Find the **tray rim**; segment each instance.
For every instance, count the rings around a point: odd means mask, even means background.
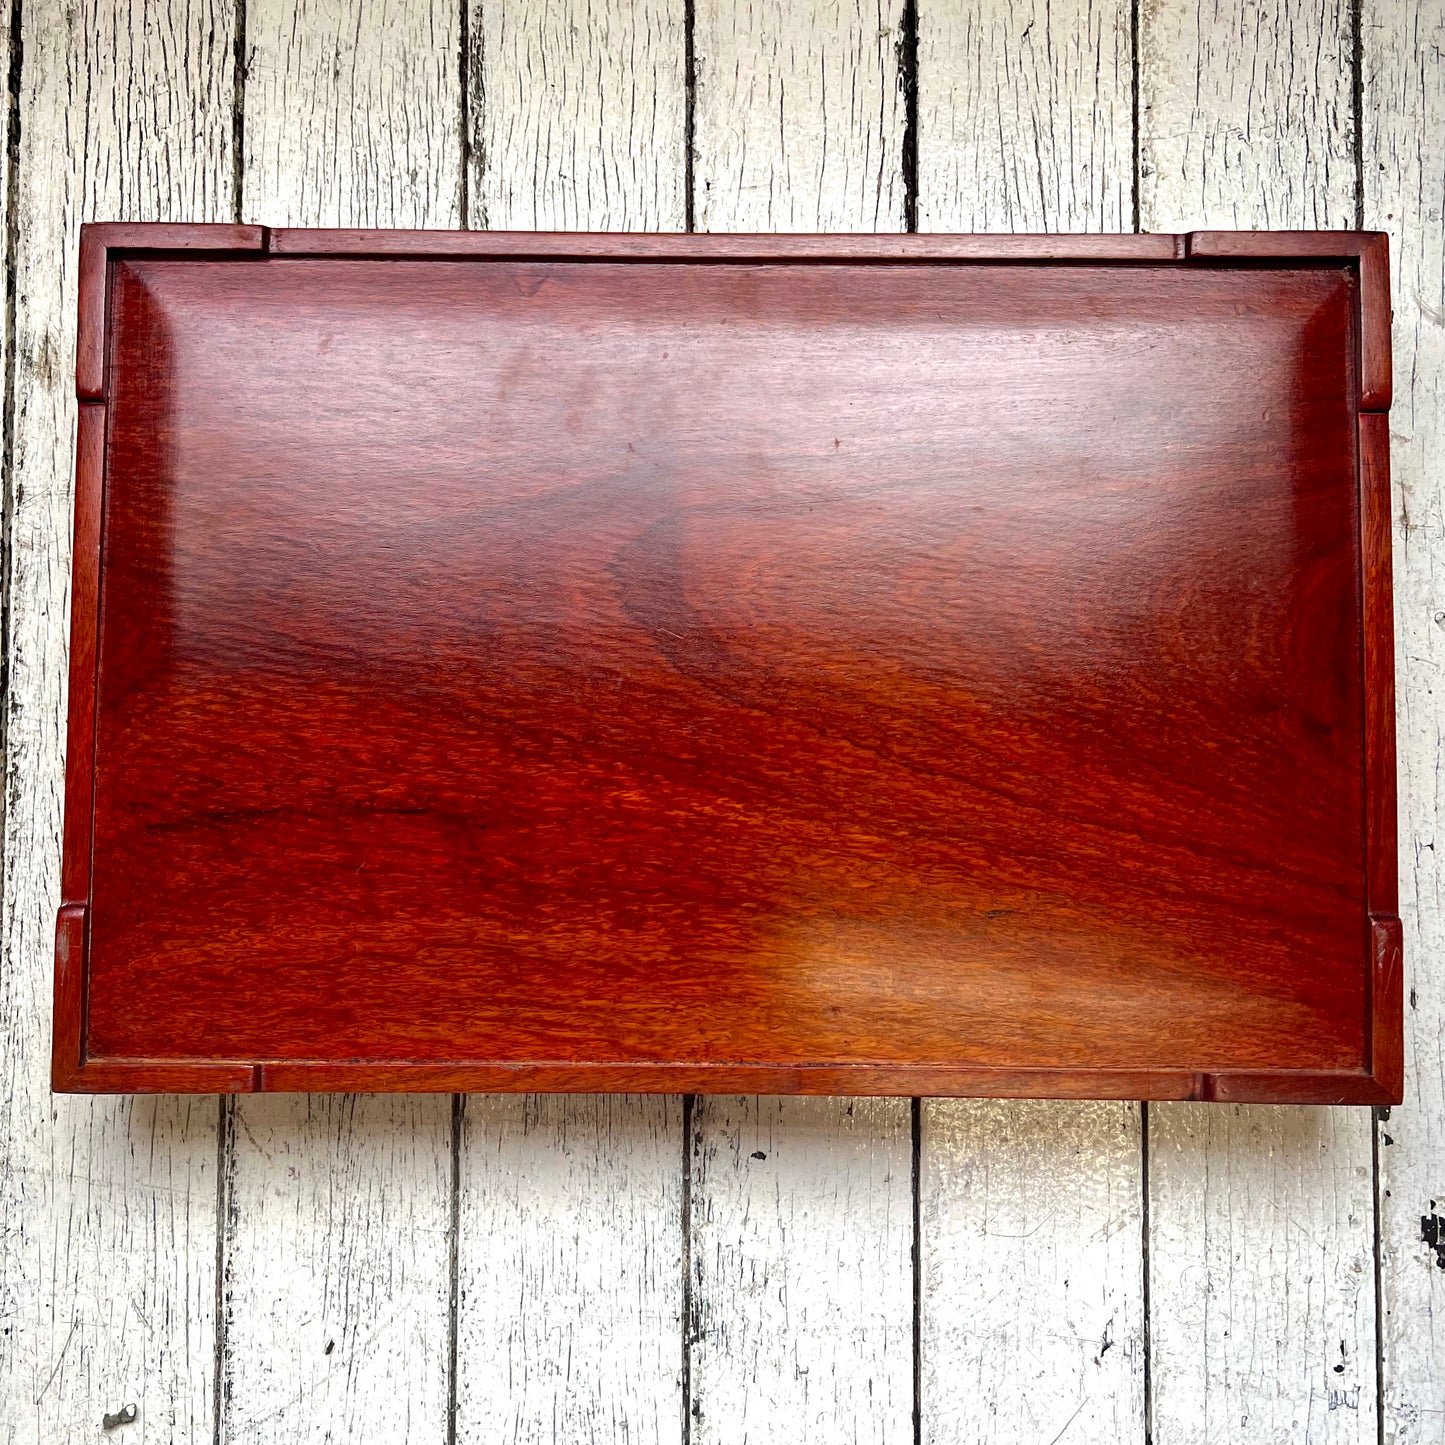
[[[234,225],[106,222],[82,225],[78,258],[77,419],[68,713],[61,888],[56,928],[51,1085],[56,1093],[228,1093],[317,1091],[762,1093],[1359,1104],[1395,1104],[1403,1098],[1403,932],[1398,914],[1393,610],[1388,417],[1392,390],[1388,236],[1378,231],[1198,231],[1174,234],[850,234],[844,235],[337,230]],[[110,275],[114,261],[136,255],[265,262],[268,257],[432,260],[537,259],[577,262],[1031,264],[1344,267],[1356,277],[1357,467],[1364,719],[1366,1053],[1358,1070],[1193,1071],[1164,1069],[1025,1068],[816,1062],[807,1064],[574,1061],[201,1059],[94,1056],[85,1048],[99,660],[98,637],[105,461]]]

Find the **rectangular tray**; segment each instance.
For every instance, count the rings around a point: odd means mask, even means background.
[[[1181,236],[619,236],[88,226],[81,243],[74,591],[62,905],[58,923],[53,1085],[59,1090],[639,1090],[1392,1102],[1401,1094],[1401,943],[1397,914],[1388,458],[1389,314],[1386,240],[1369,233],[1197,233]]]

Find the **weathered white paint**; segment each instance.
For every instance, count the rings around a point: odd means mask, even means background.
[[[628,1440],[650,1445],[683,1439],[682,1226],[683,1105],[680,1098],[495,1096],[467,1099],[459,1150],[457,1367],[458,1442]],[[684,42],[680,0],[551,0],[537,5],[478,3],[471,8],[471,225],[498,229],[684,229]]]
[[[1445,1234],[1436,1233],[1445,1214],[1445,938],[1445,803],[1441,777],[1445,740],[1445,500],[1445,74],[1445,6],[1437,0],[1367,0],[1363,8],[1365,223],[1391,232],[1396,392],[1390,423],[1394,482],[1399,774],[1401,809],[1401,908],[1404,925],[1407,998],[1406,1101],[1377,1126],[1380,1167],[1380,1233],[1385,1439],[1388,1445],[1434,1445],[1445,1431]]]
[[[472,153],[472,226],[493,229],[672,231],[685,229],[685,38],[682,0],[558,0],[505,4],[474,0],[471,13],[471,110],[475,141]]]
[[[317,1096],[237,1099],[229,1131],[225,1199],[221,1436],[237,1444],[334,1440],[352,1444],[445,1438],[450,1388],[452,1109],[446,1096]],[[457,225],[461,191],[459,13],[449,0],[305,0],[252,0],[247,8],[243,220],[277,224],[439,226]]]
[[[1129,231],[1133,225],[1132,38],[1129,0],[1021,0],[1018,4],[919,5],[918,147],[919,227],[925,231]]]
[[[964,1440],[982,1445],[1047,1444],[1056,1439],[1124,1445],[1144,1441],[1142,1209],[1139,1109],[1117,1101],[1063,1106],[1035,1100],[925,1105],[921,1176],[923,1440],[939,1445]]]
[[[1166,1104],[1150,1110],[1149,1199],[1154,1438],[1158,1445],[1237,1440],[1341,1442],[1376,1439],[1371,1122],[1366,1109],[1220,1109]],[[1141,224],[1144,229],[1353,226],[1356,209],[1353,115],[1352,33],[1348,0],[1263,6],[1244,0],[1197,5],[1183,0],[1143,0],[1139,22]]]
[[[637,1445],[677,1445],[683,1438],[683,1310],[681,1100],[675,1097],[474,1096],[465,1101],[459,1218],[458,1441],[473,1444],[627,1439]]]
[[[1351,7],[1348,0],[1139,0],[1139,181],[1142,230],[1157,231],[1203,228],[1328,228],[1353,226],[1356,214]]]
[[[690,1379],[693,1442],[896,1441],[910,1434],[913,1397],[912,1130],[907,1100],[698,1098],[691,1136]],[[904,112],[897,65],[902,4],[813,0],[790,7],[702,0],[695,7],[694,212],[698,229],[712,231],[900,230],[904,223],[902,156]]]
[[[462,140],[459,7],[455,0],[247,0],[243,219],[273,225],[334,226],[453,227],[460,223]]]
[[[1372,1177],[1369,1152],[1358,1150],[1363,1110],[1177,1105],[1149,1111],[1149,1186],[1154,1439],[1161,1445],[1212,1445],[1245,1440],[1282,1445],[1374,1445],[1377,1429]]]
[[[25,146],[16,196],[16,374],[13,469],[8,480],[10,561],[3,956],[0,960],[0,1440],[19,1445],[100,1439],[103,1414],[136,1406],[132,1440],[188,1442],[210,1438],[214,1357],[216,1103],[212,1100],[50,1098],[48,1070],[54,917],[58,888],[65,708],[73,449],[75,264],[78,224],[87,218],[225,219],[230,205],[230,5],[200,0],[146,5],[92,0],[74,5],[25,7],[20,117]]]
[[[695,216],[699,231],[895,231],[904,228],[904,198],[901,164],[904,110],[897,66],[902,0],[798,0],[785,6],[753,0],[697,0],[695,7]]]
[[[255,1097],[238,1102],[228,1140],[223,1297],[224,1360],[220,1438],[240,1445],[321,1441],[384,1442],[444,1439],[448,1407],[451,1165],[446,1098],[305,1095]]]
[[[1057,1435],[1075,1445],[1140,1443],[1145,1435],[1140,1113],[1136,1104],[1054,1104],[938,1100],[921,1104],[921,1422],[924,1441],[1051,1442]],[[1127,231],[1133,214],[1132,51],[1130,5],[1078,0],[1063,5],[1031,2],[1015,6],[921,7],[919,18],[919,217],[924,230]]]
[[[692,1123],[690,1272],[692,1441],[719,1445],[843,1441],[888,1445],[911,1437],[913,1400],[912,1159],[906,1099],[697,1098]]]

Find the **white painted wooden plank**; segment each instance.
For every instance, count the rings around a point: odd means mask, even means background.
[[[1124,1445],[1145,1437],[1142,1190],[1139,1109],[1125,1103],[973,1102],[926,1102],[921,1149],[922,1439],[939,1444],[964,1440],[981,1445],[1046,1445],[1056,1439]]]
[[[1365,224],[1391,232],[1396,393],[1390,421],[1394,485],[1401,886],[1407,991],[1406,1101],[1378,1125],[1384,1439],[1388,1445],[1428,1445],[1445,1435],[1445,979],[1445,880],[1440,853],[1445,844],[1445,800],[1440,762],[1445,753],[1445,301],[1445,7],[1436,0],[1366,0],[1362,10]]]
[[[458,1442],[679,1441],[683,1438],[683,1358],[682,1101],[675,1097],[493,1097],[468,1098],[459,1156],[457,1435]],[[472,156],[471,225],[501,229],[682,230],[685,223],[685,41],[681,0],[551,0],[534,5],[481,2],[472,6],[470,23]]]
[[[932,1100],[921,1105],[921,1427],[924,1441],[1071,1442],[1125,1445],[1145,1439],[1141,1111],[1133,1104]],[[921,7],[919,17],[919,216],[926,230],[1128,231],[1133,215],[1132,44],[1129,0],[1026,1],[1016,6]]]
[[[889,1442],[911,1438],[913,1402],[913,1192],[909,1103],[905,1099],[698,1098],[694,1106],[691,1196],[691,1439],[695,1442]]]
[[[1128,0],[1021,0],[1015,4],[919,6],[918,125],[919,226],[926,231],[1129,231],[1133,225],[1133,101],[1131,15]]]
[[[759,0],[697,0],[695,7],[695,213],[697,228],[706,231],[897,231],[904,226],[904,187],[901,166],[904,114],[898,63],[902,0],[802,0],[783,6]]]
[[[1363,1111],[1177,1104],[1150,1110],[1149,1152],[1153,1343],[1154,1440],[1163,1445],[1223,1445],[1227,1442],[1375,1442],[1376,1436],[1372,1177],[1369,1152],[1359,1148]]]
[[[224,1269],[224,1362],[220,1438],[242,1445],[299,1441],[384,1442],[446,1439],[449,1381],[451,1166],[448,1098],[431,1096],[306,1095],[238,1099],[229,1141]]]
[[[907,1100],[730,1098],[697,1099],[691,1140],[690,1383],[693,1442],[897,1441],[911,1435],[913,1406],[912,1115]],[[903,4],[813,0],[788,6],[699,0],[695,7],[694,211],[698,228],[711,231],[898,231],[904,225],[903,107],[898,60]]]
[[[443,1096],[317,1096],[240,1099],[236,1102],[227,1163],[221,1436],[240,1445],[259,1442],[443,1440],[449,1427],[452,1176],[452,1104]],[[460,14],[450,0],[250,0],[247,9],[244,220],[264,223],[444,227],[458,223],[461,188]]]
[[[460,7],[445,0],[247,0],[243,219],[272,225],[337,226],[455,227],[460,221],[462,133]]]
[[[482,0],[472,6],[473,226],[498,229],[665,231],[683,229],[685,210],[685,42],[683,0],[637,0],[633,3],[593,3],[589,0]]]
[[[675,1097],[610,1096],[473,1096],[466,1100],[461,1167],[457,1441],[470,1442],[628,1441],[643,1445],[674,1445],[683,1438],[681,1101]]]
[[[1356,213],[1353,101],[1353,29],[1349,0],[1141,0],[1139,20],[1139,158],[1141,225],[1146,232],[1194,228],[1324,228],[1353,226]]]
[[[1151,1348],[1155,1445],[1243,1439],[1373,1443],[1376,1427],[1373,1219],[1369,1199],[1372,1152],[1369,1111],[1165,1105],[1150,1109]],[[1264,6],[1249,0],[1145,0],[1140,13],[1140,174],[1142,227],[1155,232],[1203,227],[1347,227],[1355,221],[1352,32],[1348,0]]]
[[[15,226],[17,316],[13,468],[7,485],[11,554],[3,936],[0,966],[0,1439],[15,1445],[102,1438],[102,1416],[135,1407],[127,1440],[190,1442],[210,1437],[215,1353],[216,1101],[49,1096],[51,978],[61,822],[74,425],[74,328],[77,230],[85,219],[229,220],[231,188],[231,4],[89,0],[63,7],[26,5]]]

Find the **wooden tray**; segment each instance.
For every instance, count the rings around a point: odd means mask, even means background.
[[[82,236],[77,503],[63,897],[58,926],[54,1087],[66,1090],[654,1090],[1013,1095],[1390,1102],[1401,1093],[1387,433],[1389,320],[1385,238],[1357,233],[1062,237],[737,237],[348,232],[115,225]]]

